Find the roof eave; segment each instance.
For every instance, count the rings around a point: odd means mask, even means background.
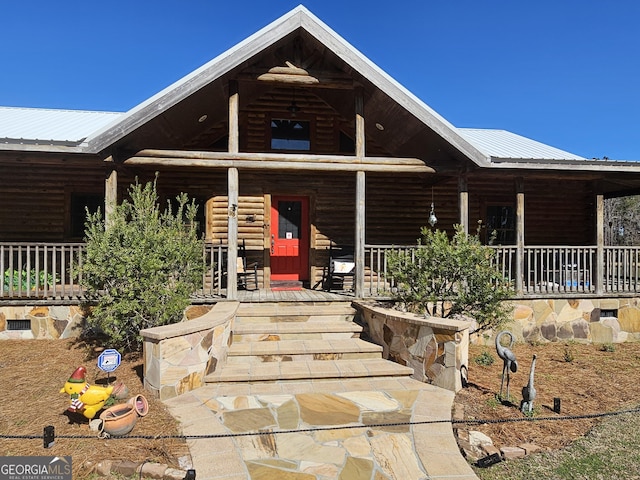
[[[603,167],[609,172],[632,172],[636,173],[640,172],[640,162],[628,161],[615,161],[599,160],[577,159],[534,159],[512,158],[505,158],[491,157],[491,168],[505,169],[562,170],[602,171]]]
[[[0,151],[17,151],[30,152],[53,153],[87,153],[86,149],[79,145],[46,144],[13,143],[0,143]]]

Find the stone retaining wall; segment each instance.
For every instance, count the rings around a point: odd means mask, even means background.
[[[556,299],[518,300],[514,303],[513,320],[503,328],[510,330],[519,342],[539,343],[575,341],[589,343],[616,343],[640,341],[640,298],[603,298],[599,299]],[[489,335],[479,339],[474,336],[473,343],[489,343]]]
[[[239,302],[217,302],[214,307],[192,306],[186,310],[186,320],[180,323],[150,328],[140,331],[143,338],[144,366],[144,383],[145,389],[165,400],[202,386],[206,375],[215,371],[218,364],[225,363],[231,339],[234,320]]]
[[[412,377],[422,382],[426,382],[456,392],[462,388],[463,376],[465,380],[468,364],[469,330],[473,322],[434,317],[424,317],[362,302],[353,302],[360,313],[363,321],[368,327],[368,334],[372,341],[382,346],[384,358],[412,368],[414,372]]]
[[[78,337],[84,328],[85,314],[81,307],[76,305],[38,306],[0,306],[0,340],[13,339],[61,339]],[[11,320],[28,320],[28,328],[17,330],[9,330],[8,325]]]

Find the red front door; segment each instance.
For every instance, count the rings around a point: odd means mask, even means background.
[[[271,280],[298,280],[303,281],[309,279],[309,237],[310,231],[309,227],[308,198],[299,196],[273,196],[271,208],[271,230],[270,234],[271,246]]]

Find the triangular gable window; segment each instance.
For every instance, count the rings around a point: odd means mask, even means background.
[[[271,122],[271,150],[284,150],[309,151],[311,147],[310,132],[310,121],[284,119],[273,119]]]

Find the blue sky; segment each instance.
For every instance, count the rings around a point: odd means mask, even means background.
[[[428,0],[396,1],[325,0],[291,1],[237,0],[233,3],[214,0],[113,0],[106,2],[25,0],[4,3],[0,32],[0,105],[9,106],[118,111],[128,110],[237,43],[301,3],[366,56],[457,127],[502,128],[586,157],[640,160],[640,3],[636,0],[555,0],[519,1]]]

